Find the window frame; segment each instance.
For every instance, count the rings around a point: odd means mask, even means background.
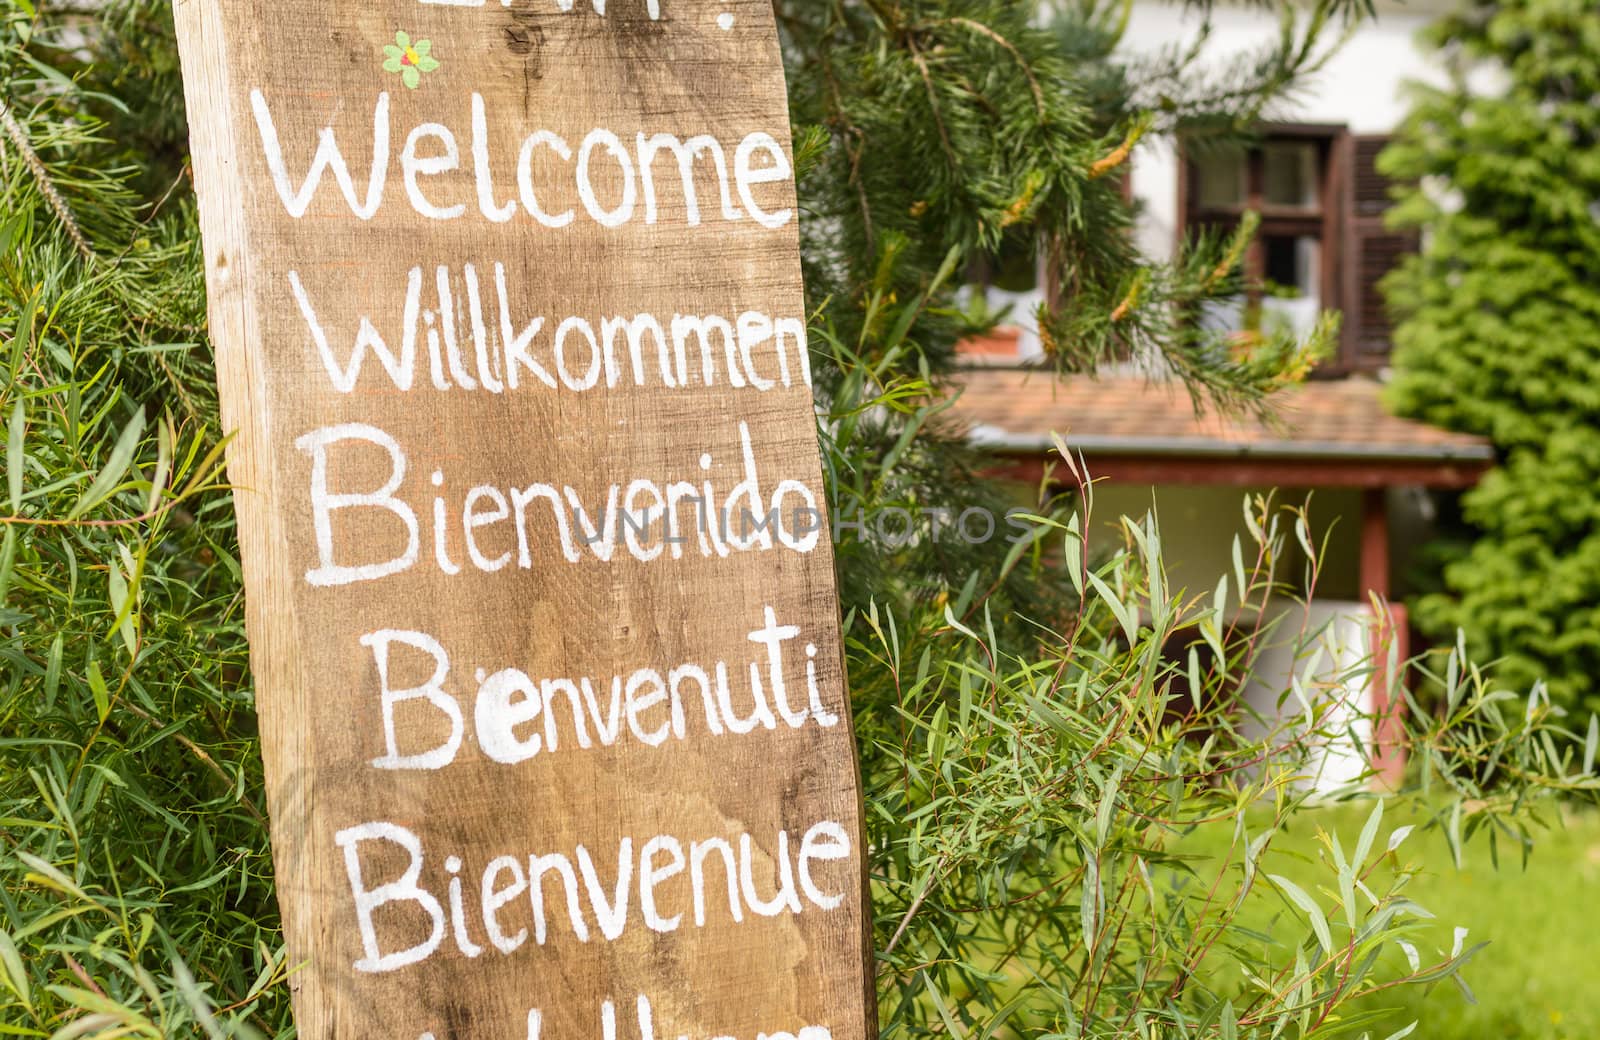
[[[1242,260],[1247,283],[1247,309],[1260,308],[1266,263],[1266,238],[1315,235],[1320,245],[1318,297],[1322,309],[1341,309],[1344,303],[1344,279],[1343,158],[1350,129],[1342,124],[1295,122],[1260,123],[1250,141],[1244,144],[1246,187],[1244,200],[1238,205],[1208,208],[1199,206],[1195,160],[1180,137],[1178,151],[1178,205],[1176,235],[1179,248],[1194,228],[1208,226],[1231,231],[1249,209],[1261,215],[1261,226]],[[1266,204],[1265,197],[1265,146],[1278,142],[1315,145],[1319,178],[1316,208]]]

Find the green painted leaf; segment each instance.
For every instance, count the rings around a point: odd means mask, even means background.
[[[966,1036],[965,1031],[960,1028],[955,1021],[945,1001],[928,972],[924,969],[921,973],[927,991],[937,1011],[945,1026],[948,1035],[952,1037]]]
[[[1087,577],[1090,583],[1116,618],[1124,633],[1130,646],[1136,645],[1139,627],[1136,613],[1129,605],[1124,603],[1108,585],[1097,575],[1091,572]]]
[[[94,899],[75,881],[50,862],[30,853],[19,851],[15,854],[30,871],[30,880],[75,898],[91,906],[100,907],[99,901]]]
[[[146,512],[154,514],[160,506],[171,473],[177,435],[172,425],[170,414],[164,416],[157,426],[158,434],[158,458],[156,468],[151,480],[150,492],[146,505]]]
[[[1084,857],[1085,875],[1080,894],[1080,924],[1085,949],[1093,951],[1097,949],[1103,896],[1098,856],[1086,853]]]
[[[5,602],[9,589],[16,551],[17,529],[14,525],[7,525],[4,530],[3,538],[0,538],[0,603]]]
[[[44,681],[44,699],[46,710],[53,708],[59,689],[64,660],[64,635],[57,632],[51,645]]]
[[[136,600],[131,582],[137,580],[137,565],[125,545],[119,544],[120,561],[113,561],[108,570],[109,599],[113,612],[112,628],[122,639],[130,655],[136,655],[138,647],[138,638],[136,614]]]
[[[1445,827],[1445,836],[1455,869],[1461,870],[1464,862],[1464,852],[1462,840],[1463,800],[1458,797],[1454,802]]]
[[[1096,814],[1096,843],[1099,848],[1105,848],[1114,815],[1116,798],[1121,786],[1122,768],[1119,766],[1105,783]]]
[[[1346,923],[1353,934],[1357,930],[1358,918],[1358,910],[1355,897],[1355,869],[1346,859],[1337,835],[1333,834],[1330,843],[1337,870],[1341,904]]]

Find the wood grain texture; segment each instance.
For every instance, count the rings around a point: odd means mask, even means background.
[[[874,1033],[860,812],[829,539],[807,507],[824,501],[810,388],[785,92],[770,4],[751,0],[612,0],[607,14],[546,0],[472,6],[413,0],[181,0],[176,4],[224,417],[229,429],[279,893],[296,975],[295,1014],[303,1040],[514,1040],[602,1036],[609,1001],[618,1037],[863,1040]],[[732,339],[702,342],[683,318],[725,317]],[[307,179],[327,141],[337,147],[350,190],[334,165]]]

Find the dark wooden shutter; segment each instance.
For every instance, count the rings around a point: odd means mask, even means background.
[[[1346,371],[1374,371],[1387,365],[1392,347],[1392,325],[1379,284],[1404,256],[1417,250],[1420,238],[1414,230],[1394,231],[1386,227],[1384,218],[1393,203],[1390,193],[1392,182],[1378,171],[1375,160],[1392,139],[1387,135],[1350,135],[1343,143],[1344,174],[1342,185],[1343,255],[1340,259],[1344,323],[1339,367]]]

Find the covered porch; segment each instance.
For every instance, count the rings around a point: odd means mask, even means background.
[[[1376,752],[1369,761],[1330,762],[1316,782],[1336,787],[1371,768],[1385,784],[1397,782],[1406,764],[1385,732],[1400,704],[1381,665],[1393,652],[1408,658],[1411,642],[1406,609],[1390,600],[1408,592],[1397,584],[1396,548],[1408,549],[1421,540],[1416,527],[1428,490],[1469,488],[1494,462],[1488,442],[1393,416],[1383,407],[1381,383],[1363,378],[1311,382],[1281,393],[1270,420],[1198,415],[1182,388],[1136,376],[1068,379],[1016,367],[982,366],[962,372],[963,392],[952,412],[973,440],[1002,457],[1000,474],[1032,487],[1062,473],[1051,436],[1058,433],[1082,456],[1095,483],[1100,513],[1141,512],[1155,504],[1169,529],[1177,518],[1185,558],[1175,561],[1186,573],[1211,582],[1226,571],[1230,525],[1239,523],[1239,497],[1250,490],[1281,488],[1315,495],[1334,526],[1326,586],[1320,586],[1312,608],[1331,632],[1343,634],[1347,644],[1334,650],[1336,656],[1377,661],[1378,668],[1367,690],[1351,691],[1370,716],[1383,720],[1369,744]],[[1283,676],[1258,675],[1257,689],[1265,697],[1294,669],[1295,661],[1262,659],[1258,671],[1283,669]]]

